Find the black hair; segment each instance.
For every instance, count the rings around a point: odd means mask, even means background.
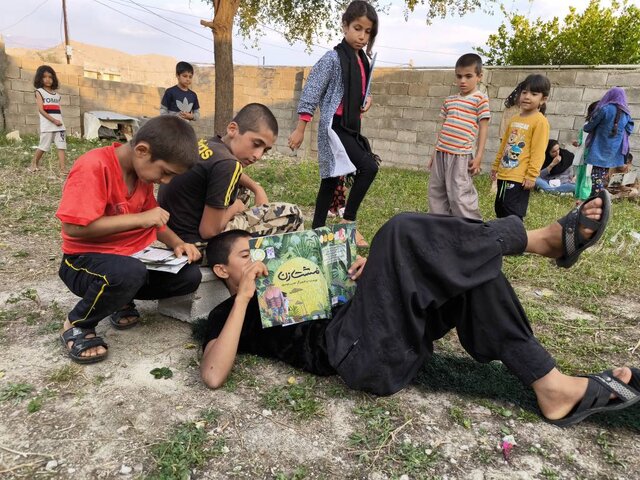
[[[355,20],[365,15],[372,23],[369,39],[366,48],[366,52],[368,56],[371,56],[372,49],[378,32],[378,16],[373,6],[369,2],[362,0],[355,0],[350,3],[342,16],[342,24],[348,26]]]
[[[229,257],[232,248],[236,241],[241,238],[250,238],[251,234],[245,230],[237,229],[227,231],[223,232],[211,238],[208,242],[206,249],[207,266],[212,267],[219,264],[228,265]]]
[[[278,123],[275,117],[269,108],[262,104],[258,103],[251,103],[244,106],[235,116],[232,121],[236,123],[238,126],[240,134],[243,134],[247,131],[258,132],[261,127],[266,126],[276,137],[278,134]]]
[[[53,81],[51,87],[52,90],[57,90],[59,86],[59,82],[56,74],[53,68],[48,65],[41,65],[36,71],[33,84],[36,89],[44,87],[43,80],[44,74],[47,73],[51,74]]]
[[[474,67],[476,75],[480,75],[482,72],[482,60],[480,56],[474,53],[467,53],[458,58],[455,65],[456,70],[458,68]]]
[[[522,89],[523,83],[525,82],[520,82],[504,101],[504,104],[506,108],[510,108],[514,106],[519,104],[519,99]]]
[[[141,142],[145,142],[149,144],[152,161],[159,159],[175,165],[180,165],[188,169],[196,163],[198,156],[197,138],[193,129],[189,123],[176,116],[163,115],[149,119],[135,134],[130,144],[134,147]]]
[[[547,155],[549,155],[551,150],[555,145],[559,145],[559,141],[555,139],[550,139],[548,142],[548,144],[545,153]]]
[[[593,114],[599,102],[600,101],[594,101],[587,107],[586,120],[589,121],[590,121]]]
[[[522,85],[521,92],[524,90],[535,93],[541,93],[545,97],[549,97],[551,85],[549,80],[546,76],[539,74],[532,74],[527,76],[521,84]],[[544,114],[546,111],[546,102],[539,107],[540,112]]]
[[[194,70],[193,66],[189,63],[184,61],[181,61],[176,64],[176,76],[178,76],[185,72],[187,72],[193,74]]]

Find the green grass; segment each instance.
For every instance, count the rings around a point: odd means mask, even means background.
[[[185,480],[191,477],[191,470],[196,467],[204,465],[207,460],[223,453],[226,442],[224,438],[216,435],[210,435],[207,431],[213,429],[217,423],[220,413],[213,409],[202,412],[198,421],[184,423],[176,427],[166,440],[152,447],[151,452],[156,464],[155,470],[145,478],[149,480]]]
[[[430,448],[421,442],[405,441],[403,434],[411,431],[413,418],[408,412],[404,411],[396,400],[391,398],[379,398],[372,400],[364,400],[359,402],[353,411],[359,421],[358,429],[349,436],[349,442],[352,448],[352,452],[362,464],[374,470],[382,470],[393,478],[399,477],[403,474],[407,474],[412,478],[426,478],[427,471],[433,471],[441,456],[437,448]]]
[[[14,383],[10,382],[0,390],[0,401],[13,401],[15,405],[16,405],[26,398],[34,389],[32,385],[25,383]]]
[[[295,380],[284,385],[274,386],[262,394],[263,403],[265,407],[274,410],[290,411],[300,420],[304,420],[323,415],[324,411],[322,401],[318,396],[316,387],[317,381],[316,377],[312,376],[304,376],[301,381]]]

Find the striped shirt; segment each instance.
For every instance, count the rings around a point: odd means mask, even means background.
[[[463,96],[458,94],[447,97],[442,106],[440,114],[444,121],[436,146],[436,150],[452,154],[461,155],[473,154],[473,148],[478,131],[479,122],[484,119],[490,119],[489,101],[487,95],[478,90],[467,96]]]

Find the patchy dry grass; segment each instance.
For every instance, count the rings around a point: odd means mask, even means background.
[[[0,456],[0,472],[24,478],[55,475],[43,467],[54,454],[67,460],[57,471],[60,478],[123,478],[119,473],[134,465],[133,478],[267,478],[299,480],[306,478],[442,478],[464,478],[468,472],[490,472],[486,478],[631,478],[638,467],[639,409],[626,416],[601,416],[576,429],[559,432],[540,421],[531,390],[523,387],[498,364],[481,365],[467,358],[453,333],[438,342],[433,360],[421,371],[414,385],[392,398],[375,398],[350,390],[337,378],[317,378],[255,356],[240,356],[224,388],[215,392],[205,390],[198,379],[196,350],[188,346],[188,329],[148,313],[141,327],[129,332],[107,331],[116,348],[112,359],[99,366],[81,367],[61,361],[57,336],[70,300],[42,295],[44,282],[54,281],[60,258],[59,223],[54,217],[63,181],[54,155],[44,156],[42,170],[34,175],[26,171],[38,139],[27,136],[22,144],[8,144],[0,134],[0,272],[2,276],[0,314],[0,349],[12,352],[11,360],[0,364],[0,417],[7,420],[5,431],[0,424],[0,442],[17,451],[37,450],[39,461],[27,461],[21,456]],[[602,241],[571,270],[560,270],[548,261],[529,255],[504,259],[504,272],[515,286],[538,337],[568,373],[600,370],[613,364],[640,364],[640,317],[640,278],[637,260],[640,248],[629,233],[640,231],[640,206],[634,202],[620,201],[614,204],[614,216]],[[426,211],[426,172],[382,168],[359,213],[359,227],[369,241],[387,218],[402,211]],[[298,203],[306,213],[312,212],[319,181],[316,162],[298,162],[276,154],[251,167],[248,172],[265,187],[270,197]],[[529,228],[538,228],[567,213],[574,199],[533,193],[526,223]],[[493,218],[493,200],[486,175],[476,179],[484,218]],[[505,434],[513,434],[519,442],[513,463],[506,464],[496,446]],[[69,139],[68,164],[82,153],[102,144]],[[161,365],[172,369],[173,378],[155,381],[148,371]],[[96,466],[84,466],[85,458],[100,459]],[[58,443],[69,449],[62,455],[57,449]]]

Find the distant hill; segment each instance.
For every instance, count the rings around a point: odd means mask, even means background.
[[[72,41],[73,53],[71,63],[75,65],[82,65],[86,70],[108,75],[118,75],[120,81],[156,86],[168,86],[175,83],[175,65],[177,60],[173,57],[153,54],[143,55],[132,55],[118,50]],[[64,44],[40,50],[34,49],[6,47],[7,54],[14,56],[24,56],[32,58],[40,58],[43,62],[56,63],[67,63],[64,51]]]

